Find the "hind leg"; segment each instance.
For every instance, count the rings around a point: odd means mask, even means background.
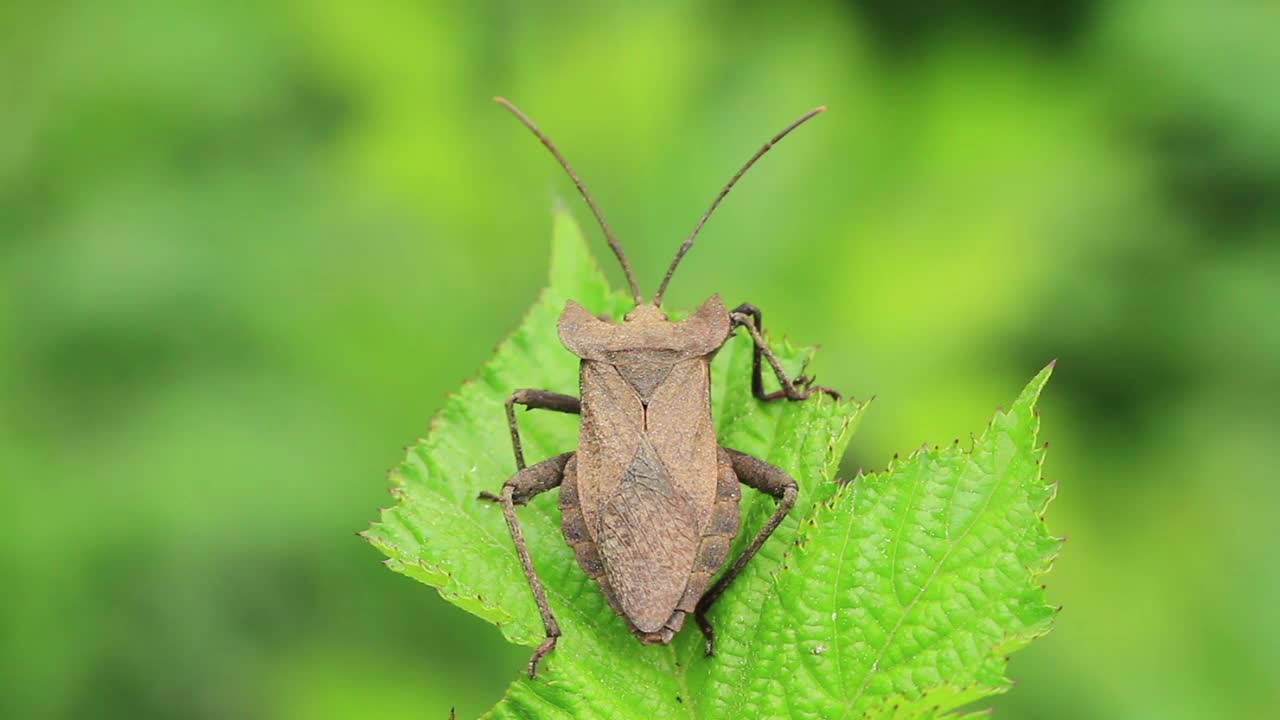
[[[783,520],[794,504],[798,493],[798,486],[795,480],[782,470],[757,458],[735,450],[724,448],[732,463],[732,469],[742,483],[769,494],[778,499],[778,506],[773,515],[757,533],[749,545],[734,561],[730,567],[698,602],[695,617],[705,639],[705,654],[711,657],[714,653],[715,633],[707,615],[710,608],[719,598]]]

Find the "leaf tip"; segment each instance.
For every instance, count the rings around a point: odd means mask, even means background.
[[[1053,372],[1056,365],[1057,360],[1055,359],[1038,372],[1024,389],[1015,403],[1015,405],[1021,405],[1034,406],[1040,394]]]

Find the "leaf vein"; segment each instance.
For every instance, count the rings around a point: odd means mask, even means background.
[[[857,693],[845,705],[841,718],[845,717],[864,693],[884,656],[906,619],[916,607],[926,591],[942,570],[951,554],[977,525],[979,520],[986,514],[996,493],[1003,481],[1003,473],[997,473],[981,509],[954,542],[949,543],[946,551],[933,570],[887,636],[875,659],[867,671]]]

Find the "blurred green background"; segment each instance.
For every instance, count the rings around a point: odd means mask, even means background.
[[[815,368],[822,381],[875,402],[853,444],[846,470],[881,468],[895,452],[976,432],[1050,358],[1060,359],[1043,405],[1049,477],[1062,483],[1049,523],[1070,538],[1049,582],[1050,600],[1066,605],[1056,630],[1011,661],[1018,688],[995,702],[1001,718],[1267,718],[1280,702],[1276,572],[1280,402],[1280,6],[1274,2],[1018,0],[572,4],[194,2],[5,3],[0,10],[0,584],[0,718],[322,718],[475,716],[497,699],[528,655],[422,586],[383,569],[377,553],[354,536],[388,500],[383,472],[515,323],[545,280],[551,204],[564,197],[608,258],[584,208],[547,153],[489,97],[512,97],[558,142],[594,191],[650,294],[676,247],[730,173],[770,134],[816,103],[832,107],[757,165],[713,219],[673,282],[668,304],[687,307],[714,291],[761,306],[773,334],[824,346]]]

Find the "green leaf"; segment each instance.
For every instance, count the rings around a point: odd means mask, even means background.
[[[555,493],[544,494],[518,510],[527,543],[563,632],[557,648],[543,660],[535,681],[521,675],[489,716],[497,718],[673,718],[818,717],[928,718],[1007,689],[1006,655],[1048,630],[1054,611],[1046,604],[1040,582],[1059,546],[1043,527],[1043,512],[1054,490],[1041,480],[1035,402],[1052,369],[1047,367],[969,448],[921,449],[883,472],[841,483],[833,475],[866,404],[815,397],[805,402],[760,403],[750,393],[751,341],[739,332],[713,362],[713,409],[721,444],[759,456],[791,473],[802,487],[797,506],[710,613],[717,630],[717,656],[703,658],[701,636],[691,621],[669,647],[639,644],[579,567],[561,535]],[[391,475],[396,503],[363,535],[386,555],[388,567],[437,588],[445,599],[498,626],[509,641],[533,648],[544,637],[541,623],[498,505],[475,500],[479,490],[497,491],[515,469],[502,405],[514,388],[535,387],[577,394],[577,361],[558,341],[555,321],[568,298],[618,318],[630,308],[629,299],[609,289],[570,216],[556,213],[550,285],[476,379],[449,398],[429,430]],[[531,463],[576,447],[577,418],[535,411],[520,418],[527,458]],[[746,491],[736,554],[774,508],[773,499]],[[797,374],[812,352],[783,344],[774,346],[789,371]]]

